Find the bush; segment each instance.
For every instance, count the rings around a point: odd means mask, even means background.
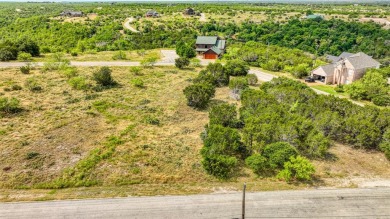
[[[19,85],[12,85],[11,90],[15,91],[20,90],[22,90],[22,87]]]
[[[292,72],[291,72],[294,77],[297,78],[301,78],[305,77],[309,75],[309,68],[308,64],[304,63],[300,64],[296,65],[298,66],[293,67]]]
[[[264,150],[262,154],[265,158],[267,158],[269,165],[272,169],[278,169],[283,168],[284,163],[288,161],[290,157],[294,157],[298,155],[298,153],[296,149],[288,143],[286,142],[277,142],[267,145],[264,149]]]
[[[343,93],[344,91],[344,86],[342,85],[337,85],[334,89],[335,91],[339,93]]]
[[[71,51],[70,55],[71,53],[71,56],[75,57],[78,56],[78,52],[76,50],[72,50],[74,51]]]
[[[21,61],[27,62],[32,60],[32,55],[29,53],[23,52],[19,52],[17,58],[20,62]]]
[[[191,47],[193,46],[188,45],[183,42],[178,42],[176,46],[176,52],[180,57],[185,58],[192,58],[196,56],[196,51]]]
[[[126,53],[122,51],[118,51],[113,55],[112,59],[115,60],[126,60],[127,58]]]
[[[235,127],[237,122],[237,117],[236,106],[225,103],[213,106],[210,111],[209,114],[210,125],[221,125],[225,127]]]
[[[101,67],[99,70],[93,73],[93,77],[97,84],[103,86],[111,86],[116,84],[116,83],[113,79],[111,75],[112,70],[108,67]]]
[[[313,165],[310,162],[310,161],[303,157],[299,156],[295,157],[291,156],[289,161],[284,164],[284,169],[278,173],[277,177],[286,181],[297,180],[299,181],[304,180],[311,180],[314,173],[315,173],[315,169]]]
[[[28,65],[20,67],[20,69],[21,73],[25,74],[29,74],[31,69],[30,65]]]
[[[131,84],[136,87],[143,88],[144,86],[144,82],[140,79],[138,78],[133,79],[131,80]]]
[[[149,67],[153,67],[156,62],[157,62],[158,58],[158,57],[154,55],[149,55],[151,56],[146,57],[142,60],[141,60],[140,64],[145,68]]]
[[[381,96],[377,96],[372,99],[372,101],[375,105],[380,106],[390,106],[390,96],[388,95],[379,95]]]
[[[253,86],[257,84],[258,80],[258,77],[256,75],[252,74],[248,74],[247,76],[246,74],[246,78],[247,80],[249,85]]]
[[[137,76],[141,75],[142,68],[141,70],[141,68],[137,66],[132,66],[134,67],[130,67],[130,72]]]
[[[211,98],[214,97],[215,91],[215,87],[212,85],[208,83],[196,83],[185,88],[183,91],[187,99],[187,104],[195,108],[201,108],[199,109],[205,108],[208,104]]]
[[[253,170],[253,172],[260,175],[260,174],[265,172],[268,168],[269,167],[266,158],[259,154],[254,154],[246,158],[245,162],[247,166]]]
[[[89,87],[89,85],[84,77],[73,77],[68,80],[68,82],[73,89],[80,90],[87,90]]]
[[[239,155],[246,155],[246,149],[242,142],[241,143],[241,138],[239,132],[235,129],[228,127],[224,127],[220,125],[212,125],[207,128],[204,137],[204,146],[201,152],[203,156],[207,156],[215,154],[220,154],[232,156]]]
[[[232,79],[231,79],[229,83],[229,88],[232,89],[233,93],[238,94],[242,91],[248,88],[248,80],[244,77],[237,77]]]
[[[379,146],[380,148],[384,153],[387,159],[390,160],[390,128],[388,128],[383,135],[382,140]]]
[[[207,173],[208,173],[218,178],[224,179],[228,178],[233,174],[238,162],[236,158],[231,156],[219,155],[209,155],[211,156],[207,156],[203,157],[202,164]]]
[[[10,114],[19,112],[21,110],[20,106],[20,102],[19,100],[15,98],[11,98],[3,97],[4,98],[0,98],[0,112],[2,112],[4,114]]]
[[[25,83],[25,87],[27,87],[27,89],[28,89],[32,92],[38,92],[42,90],[42,88],[38,82],[36,78],[32,77],[30,78],[28,78]]]
[[[190,62],[188,58],[180,58],[182,57],[175,59],[175,65],[177,68],[182,69],[188,66],[189,66]]]
[[[228,75],[233,76],[245,76],[248,74],[249,68],[247,64],[244,61],[240,60],[229,60],[224,67],[225,70]]]
[[[199,59],[195,58],[193,58],[192,60],[191,58],[190,65],[190,66],[195,67],[200,67],[201,65],[201,61]]]
[[[73,77],[76,77],[78,75],[77,70],[77,68],[75,67],[69,67],[63,70],[62,71],[63,75],[69,79]]]

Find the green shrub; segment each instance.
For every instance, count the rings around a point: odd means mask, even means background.
[[[289,161],[284,164],[284,169],[278,173],[277,177],[281,179],[283,179],[288,182],[294,180],[299,180],[297,181],[306,180],[311,180],[314,173],[315,173],[315,169],[313,165],[310,162],[310,161],[305,158],[301,156],[294,157],[292,156]]]
[[[20,102],[18,99],[14,98],[11,98],[3,97],[1,98],[0,99],[0,112],[2,112],[4,114],[11,114],[19,112],[21,110],[20,106]]]
[[[101,67],[99,70],[93,73],[93,77],[95,81],[96,81],[98,85],[107,86],[111,86],[116,84],[116,83],[113,79],[111,75],[112,70],[108,67]]]
[[[380,148],[384,153],[387,159],[390,160],[390,128],[388,128],[385,132],[382,137],[382,140],[379,146]]]
[[[248,167],[252,169],[254,173],[259,174],[259,175],[265,172],[269,167],[268,163],[266,158],[259,154],[254,154],[246,158],[245,162]]]
[[[15,91],[20,90],[22,90],[22,87],[19,85],[12,85],[11,90]]]
[[[137,76],[141,75],[142,68],[141,70],[141,68],[137,66],[132,66],[134,67],[130,67],[130,72]]]
[[[25,87],[32,92],[38,92],[42,91],[42,87],[41,86],[38,82],[36,78],[32,77],[30,78],[28,78],[25,83]]]
[[[136,87],[140,88],[144,88],[144,84],[143,80],[138,78],[135,78],[131,80],[131,84]]]
[[[28,65],[20,67],[20,69],[21,73],[25,74],[29,74],[31,69],[30,65]]]
[[[288,161],[290,157],[294,157],[298,155],[298,153],[296,149],[288,143],[286,142],[277,142],[267,145],[264,149],[264,150],[262,154],[265,158],[267,158],[269,165],[272,169],[279,169],[283,168],[284,163]]]
[[[187,99],[187,104],[195,108],[205,108],[208,104],[211,98],[214,97],[215,91],[215,87],[212,85],[208,83],[197,83],[186,87],[183,91]]]
[[[149,115],[144,118],[144,122],[147,124],[154,125],[158,125],[160,124],[160,120],[157,118]]]
[[[207,156],[203,157],[202,164],[207,173],[208,173],[218,178],[225,179],[230,177],[234,172],[237,166],[238,161],[235,157],[222,155],[209,155],[211,156]]]
[[[19,52],[18,55],[17,59],[20,61],[28,62],[32,60],[32,55],[29,53],[23,52]]]
[[[372,100],[373,103],[378,106],[390,106],[390,96],[388,95],[381,95],[374,97]]]
[[[175,66],[180,69],[182,69],[188,66],[189,66],[190,62],[188,58],[183,58],[179,57],[181,58],[176,58],[175,61]]]
[[[225,103],[221,104],[219,104],[212,107],[209,113],[210,126],[211,125],[221,125],[225,127],[235,127],[237,123],[237,115],[236,106]]]
[[[73,77],[76,77],[78,75],[77,68],[75,67],[69,67],[63,70],[62,71],[63,75],[67,78],[69,79]]]
[[[68,80],[68,82],[73,89],[80,90],[87,90],[89,87],[89,85],[84,77],[73,77]]]
[[[78,56],[78,52],[75,50],[74,50],[70,52],[71,56],[75,57]]]
[[[38,152],[28,152],[26,155],[26,159],[32,159],[40,155]]]
[[[245,76],[248,74],[249,68],[247,64],[244,61],[240,60],[229,60],[224,67],[225,70],[228,75],[233,76]]]
[[[258,77],[254,74],[249,74],[245,76],[247,77],[246,78],[247,80],[249,85],[253,86],[257,84],[258,82]]]
[[[235,94],[239,94],[248,87],[248,80],[244,77],[237,77],[232,79],[231,79],[229,83],[229,88],[233,90],[231,91]]]
[[[227,155],[231,156],[242,155],[246,155],[246,149],[241,141],[241,137],[237,129],[232,128],[228,127],[224,127],[220,125],[212,125],[207,128],[204,137],[204,146],[201,151],[203,156],[207,156],[215,154]]]
[[[201,67],[201,62],[198,58],[194,58],[190,60],[190,66],[193,67]]]
[[[344,91],[344,86],[342,85],[337,85],[334,89],[335,91],[339,93],[343,93]]]
[[[115,52],[115,53],[112,58],[114,59],[112,60],[126,60],[127,58],[126,53],[122,51],[119,51]]]

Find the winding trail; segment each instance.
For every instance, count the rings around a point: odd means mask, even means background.
[[[123,24],[124,28],[125,28],[135,33],[139,33],[140,31],[137,30],[130,25],[130,23],[133,23],[134,22],[134,18],[132,16],[131,18],[127,18]]]

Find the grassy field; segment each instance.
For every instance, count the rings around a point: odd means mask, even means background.
[[[179,70],[172,67],[156,67],[152,69],[143,69],[141,75],[135,75],[126,67],[115,67],[112,74],[119,86],[97,92],[85,92],[72,89],[63,74],[57,71],[42,73],[37,69],[27,76],[16,69],[0,69],[0,92],[3,97],[18,97],[24,110],[17,115],[0,118],[0,152],[0,201],[33,200],[149,195],[187,194],[232,191],[239,190],[244,182],[248,182],[248,191],[296,189],[324,186],[339,186],[348,187],[356,185],[349,183],[355,177],[372,178],[390,178],[390,165],[382,153],[358,151],[342,145],[336,145],[331,150],[334,159],[315,161],[317,169],[317,180],[311,184],[291,184],[272,178],[259,177],[246,169],[229,181],[220,181],[206,174],[201,165],[199,151],[202,146],[200,134],[208,120],[207,110],[199,111],[188,107],[182,91],[196,75],[200,69]],[[230,98],[228,88],[218,88],[211,105],[223,102],[238,103]],[[34,78],[43,89],[39,92],[30,92],[24,84],[30,78]],[[96,68],[79,68],[78,73],[92,83],[91,77]],[[144,87],[136,87],[133,82],[136,77],[144,82]],[[12,90],[13,85],[20,85],[23,90]]]

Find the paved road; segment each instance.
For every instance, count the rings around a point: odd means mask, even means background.
[[[135,33],[139,33],[139,31],[134,28],[130,25],[131,22],[132,24],[134,20],[135,19],[131,17],[131,18],[126,19],[123,25],[124,27],[125,28]]]
[[[219,194],[184,196],[135,197],[129,198],[86,200],[79,200],[13,203],[0,203],[0,218],[14,219],[57,218],[142,218],[203,218],[207,219],[218,218],[241,218],[241,203],[242,197],[241,193],[231,193],[227,194]],[[354,189],[332,190],[285,191],[271,192],[247,193],[246,198],[246,218],[390,218],[390,188],[377,188],[375,189]]]

